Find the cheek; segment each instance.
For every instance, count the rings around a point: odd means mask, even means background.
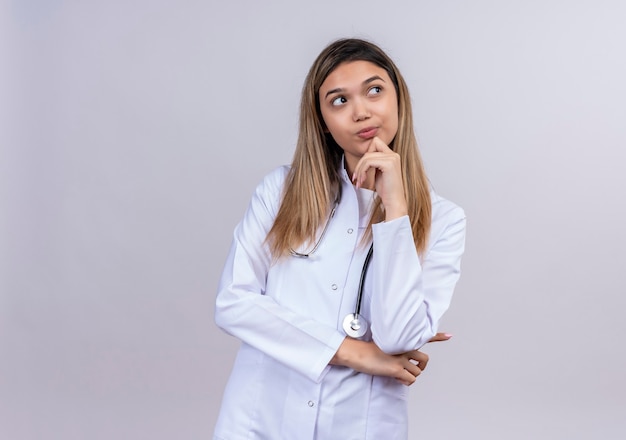
[[[398,120],[397,116],[391,118],[388,122],[389,134],[388,132],[389,139],[384,140],[387,144],[391,143],[396,136],[398,131]]]
[[[332,121],[324,110],[321,110],[320,113],[321,117],[321,121],[324,127],[325,131],[329,132],[331,125],[332,127]]]
[[[340,124],[337,119],[338,118],[321,115],[323,116],[323,122],[325,126],[327,132],[331,133],[334,136],[338,134],[338,129],[340,126]]]
[[[399,126],[398,116],[395,116],[394,119],[393,128],[394,126],[393,132],[394,130],[394,135],[396,134]]]
[[[397,104],[394,104],[391,109],[390,116],[390,121],[394,138],[397,133],[398,128],[399,124],[398,108]]]

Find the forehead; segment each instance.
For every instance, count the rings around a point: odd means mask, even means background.
[[[392,83],[386,70],[371,62],[358,60],[346,62],[339,64],[325,79],[320,88],[320,93],[325,90],[340,88],[344,89],[361,86],[366,81],[377,76],[387,83]]]

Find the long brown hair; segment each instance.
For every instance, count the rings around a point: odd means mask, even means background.
[[[359,39],[341,39],[330,44],[318,56],[308,73],[303,86],[299,122],[299,135],[291,168],[286,179],[281,206],[266,240],[275,259],[279,258],[304,243],[313,243],[319,227],[325,222],[334,200],[341,198],[340,167],[343,151],[329,133],[325,133],[325,126],[320,110],[319,91],[322,84],[331,72],[343,63],[354,61],[368,61],[385,70],[394,84],[398,103],[398,132],[389,147],[400,155],[405,195],[416,248],[420,255],[424,255],[431,223],[431,202],[428,182],[414,133],[412,111],[408,88],[396,65],[379,47],[370,42]],[[365,238],[371,237],[371,225],[384,220],[384,207],[378,198],[374,204]]]

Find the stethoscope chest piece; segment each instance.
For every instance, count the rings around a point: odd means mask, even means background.
[[[359,338],[365,335],[368,329],[368,323],[360,314],[356,313],[350,313],[344,318],[342,326],[345,333],[349,336],[353,338]]]

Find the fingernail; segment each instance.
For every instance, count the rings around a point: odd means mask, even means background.
[[[449,333],[445,333],[444,335],[449,338],[452,338],[453,336],[453,335]]]

